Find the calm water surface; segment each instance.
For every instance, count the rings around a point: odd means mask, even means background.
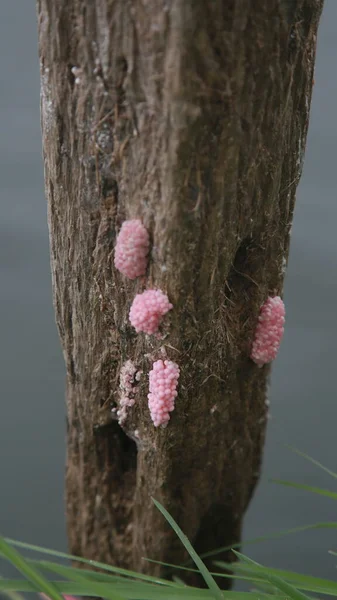
[[[1,125],[0,148],[0,286],[1,326],[0,359],[1,387],[0,452],[0,531],[8,536],[61,550],[66,549],[63,500],[63,476],[65,455],[64,368],[55,326],[52,306],[39,122],[39,82],[34,2],[26,1],[2,0],[0,7],[0,113]],[[286,444],[295,445],[337,471],[335,447],[337,412],[335,375],[337,351],[337,240],[336,231],[337,215],[336,192],[337,121],[336,117],[337,95],[337,0],[327,0],[320,30],[311,123],[303,178],[299,189],[285,293],[287,312],[286,333],[280,354],[273,370],[270,398],[271,412],[262,479],[246,519],[245,539],[284,529],[335,518],[337,505],[331,501],[270,483],[272,477],[293,480],[315,486],[334,487],[329,477],[287,449]],[[252,557],[264,563],[325,576],[335,577],[335,560],[327,555],[327,549],[337,549],[335,534],[324,531],[303,533],[274,542],[244,547]]]

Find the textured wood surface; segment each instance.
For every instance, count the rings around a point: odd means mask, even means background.
[[[318,21],[322,6],[321,0],[212,0],[38,0],[42,121],[46,190],[48,200],[52,273],[56,317],[67,368],[68,451],[67,464],[67,513],[70,548],[73,553],[157,573],[160,567],[143,561],[143,556],[176,563],[186,558],[182,547],[151,502],[152,495],[168,509],[200,552],[239,541],[242,519],[259,476],[267,413],[266,390],[269,367],[259,368],[248,359],[260,305],[268,295],[282,294],[296,189],[300,177],[308,125]],[[143,279],[129,282],[113,268],[113,250],[117,233],[125,218],[141,218],[151,234],[149,270]],[[180,364],[181,376],[176,408],[167,429],[154,429],[147,406],[148,376],[152,361],[165,356]],[[158,287],[167,292],[174,307],[165,322],[162,339],[135,334],[127,319],[133,295],[147,287]],[[120,368],[129,359],[143,373],[138,385],[137,401],[122,429],[114,419],[111,410],[117,405]]]

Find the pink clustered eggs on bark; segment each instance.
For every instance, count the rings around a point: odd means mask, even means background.
[[[170,414],[174,409],[175,403],[175,399],[177,395],[177,388],[180,371],[177,364],[169,360],[159,360],[153,363],[153,367],[149,374],[149,385],[148,404],[152,421],[155,427],[161,426],[166,426],[170,418]]]
[[[137,277],[145,274],[147,266],[147,257],[150,245],[148,232],[140,220],[136,219],[134,220],[128,220],[123,223],[117,238],[115,249],[114,263],[116,268],[123,274],[130,279],[134,279]]]
[[[145,274],[146,270],[150,243],[147,230],[139,219],[133,219],[123,223],[116,242],[114,262],[116,268],[129,279],[134,279]],[[284,303],[278,295],[267,299],[261,308],[250,357],[259,366],[269,363],[275,359],[284,333],[285,311]],[[170,414],[174,409],[180,371],[177,364],[169,360],[158,360],[153,363],[152,369],[149,374],[149,385],[148,404],[152,421],[155,427],[167,425],[170,419]],[[162,317],[173,307],[165,293],[158,289],[152,289],[136,295],[129,311],[129,319],[137,333],[157,334]],[[121,371],[121,390],[120,407],[117,414],[120,424],[126,419],[127,408],[133,406],[135,401],[133,393],[133,377],[135,369],[131,361],[127,361]]]
[[[284,331],[285,313],[285,309],[283,301],[278,295],[274,297],[269,297],[262,306],[259,317],[251,352],[251,358],[259,367],[274,360],[278,352]]]
[[[116,242],[114,260],[115,267],[124,275],[130,279],[134,279],[146,273],[150,241],[147,230],[139,219],[128,220],[123,223]],[[174,404],[177,393],[177,387],[179,375],[179,366],[170,360],[159,360],[153,363],[153,367],[149,374],[149,385],[148,404],[152,420],[156,428],[160,425],[166,426],[170,418],[170,414],[174,409]],[[163,316],[173,307],[165,293],[158,290],[146,290],[142,293],[135,296],[129,312],[129,320],[138,333],[156,334]],[[135,369],[131,361],[127,361],[121,371],[121,384],[122,395],[120,399],[120,406],[117,414],[120,425],[126,420],[128,407],[132,407],[135,402],[133,394],[133,377]]]
[[[147,290],[142,293],[135,296],[129,314],[129,318],[132,326],[136,329],[137,333],[142,332],[149,334],[154,334],[158,332],[158,328],[162,318],[173,306],[169,301],[167,295],[160,290]]]

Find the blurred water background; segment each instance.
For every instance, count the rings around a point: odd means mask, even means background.
[[[53,315],[39,115],[39,82],[35,4],[30,1],[0,0],[0,116],[1,124],[0,147],[0,314],[1,326],[0,359],[1,387],[0,449],[0,531],[9,537],[66,551],[63,497],[65,448],[64,366]],[[320,28],[311,120],[303,178],[299,188],[285,292],[287,312],[286,332],[282,348],[273,370],[270,395],[271,409],[262,479],[246,518],[245,539],[301,525],[335,519],[336,504],[330,500],[270,483],[272,477],[292,480],[310,485],[333,488],[334,480],[286,448],[286,444],[294,445],[337,471],[335,448],[337,412],[335,374],[337,350],[337,239],[336,232],[337,214],[336,191],[337,121],[336,116],[337,94],[337,0],[326,0]],[[329,548],[337,550],[334,532],[323,530],[304,533],[243,548],[253,558],[266,564],[334,578],[336,561],[326,553]]]

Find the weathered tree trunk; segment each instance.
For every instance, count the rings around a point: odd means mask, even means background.
[[[72,553],[158,573],[158,566],[142,561],[143,556],[171,562],[184,560],[183,548],[149,499],[152,495],[168,509],[200,552],[239,541],[242,519],[259,476],[267,412],[266,389],[269,367],[259,368],[248,358],[261,303],[270,295],[282,293],[296,189],[300,175],[308,125],[317,30],[323,0],[38,0],[38,12],[42,92],[42,120],[46,187],[48,199],[52,273],[56,315],[67,367],[68,448],[66,485],[69,542]],[[126,280],[113,266],[113,251],[117,232],[126,218],[140,218],[150,231],[152,247],[147,275],[135,281]],[[178,363],[181,371],[176,409],[167,428],[153,428],[147,405],[148,375],[152,362],[164,356]],[[145,288],[158,287],[166,291],[174,307],[167,318],[162,339],[136,334],[128,322],[128,312],[134,295]],[[118,403],[120,369],[129,359],[142,374],[137,389],[137,400],[121,428],[111,411]]]

